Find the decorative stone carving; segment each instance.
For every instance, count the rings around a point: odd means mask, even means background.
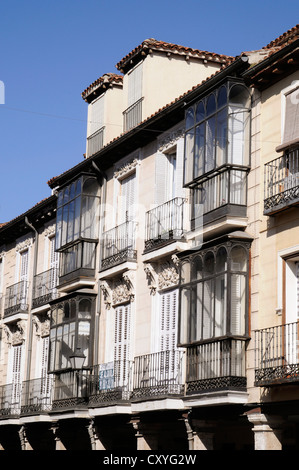
[[[135,272],[130,270],[123,273],[122,277],[115,279],[110,281],[106,280],[101,281],[100,287],[103,292],[104,296],[104,301],[108,310],[113,305],[118,304],[124,302],[133,302],[135,297]]]
[[[34,239],[35,238],[31,237],[18,243],[16,246],[16,252],[21,252],[27,249],[32,246]]]
[[[9,324],[4,325],[3,329],[6,335],[7,344],[11,346],[13,345],[13,346],[21,344],[25,341],[26,333],[26,328],[27,324],[25,320],[20,320],[20,321]]]
[[[42,337],[48,336],[50,332],[50,311],[49,311],[44,315],[39,315],[37,314],[33,315],[32,320],[34,327],[35,325],[36,331],[36,335]]]
[[[55,235],[55,231],[56,229],[55,224],[52,224],[52,225],[46,228],[44,232],[45,239],[46,238],[47,238]]]
[[[123,178],[133,172],[136,168],[139,163],[139,159],[135,158],[134,159],[128,162],[127,162],[121,167],[114,172],[114,178],[119,179]]]
[[[104,296],[104,300],[107,309],[110,309],[112,302],[112,290],[107,281],[101,281],[100,284],[100,288],[102,291]]]
[[[176,267],[171,260],[167,262],[163,263],[160,267],[158,278],[158,288],[160,289],[164,289],[172,286],[176,286],[178,284],[179,280],[179,276],[178,271]]]
[[[177,143],[178,139],[184,136],[184,128],[180,127],[176,129],[174,129],[165,135],[161,137],[158,141],[158,149],[160,152],[164,152],[166,150],[170,147],[174,146]]]
[[[144,266],[144,270],[147,276],[149,288],[152,295],[155,295],[158,287],[158,275],[154,267],[151,263],[145,263]]]

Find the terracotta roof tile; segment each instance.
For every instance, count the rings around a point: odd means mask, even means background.
[[[299,35],[299,24],[297,24],[297,25],[287,31],[272,41],[262,49],[267,49],[279,46],[284,46],[294,41],[294,40],[298,39]]]
[[[106,73],[97,79],[82,92],[81,95],[84,100],[87,100],[88,96],[96,91],[103,87],[103,88],[108,85],[118,84],[122,84],[123,79],[122,75],[120,75],[112,73]]]
[[[187,55],[201,59],[221,63],[226,63],[227,60],[231,59],[231,57],[226,55],[205,51],[162,41],[157,40],[153,38],[144,40],[140,45],[135,48],[128,54],[116,64],[116,68],[121,71],[126,68],[129,68],[132,59],[141,54],[145,55],[151,51],[151,50],[155,50],[184,55],[187,56]]]

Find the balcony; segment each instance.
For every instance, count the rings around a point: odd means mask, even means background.
[[[70,370],[55,376],[55,380],[53,394],[52,411],[61,411],[70,409],[85,408],[87,407],[88,399],[88,391],[90,371],[86,370],[78,371]]]
[[[184,352],[179,350],[169,350],[140,356],[135,358],[134,363],[133,388],[132,397],[133,400],[158,398],[168,396],[182,396],[184,392],[184,386],[182,373],[183,367],[183,358]]]
[[[142,104],[143,98],[140,99],[134,103],[123,112],[124,121],[123,126],[124,124],[124,132],[128,131],[132,128],[141,123],[142,119]]]
[[[255,384],[258,386],[269,386],[278,385],[284,383],[299,383],[299,353],[298,344],[299,322],[295,322],[267,328],[255,332],[255,347],[256,351],[255,368]]]
[[[81,241],[68,245],[61,250],[59,276],[59,285],[61,286],[70,282],[79,281],[83,277],[85,284],[89,279],[92,283],[94,281],[95,271],[96,247],[96,242],[81,240]]]
[[[56,287],[58,283],[58,272],[57,268],[53,268],[37,275],[35,275],[33,285],[33,290],[32,307],[36,308],[46,304],[53,299],[57,298],[57,291]]]
[[[146,214],[145,243],[145,251],[148,251],[172,242],[176,240],[182,240],[184,232],[183,222],[184,206],[186,199],[182,198],[175,198],[149,211]]]
[[[20,411],[21,415],[29,415],[45,413],[51,411],[52,407],[53,376],[49,375],[44,376],[46,377],[26,381],[22,383],[21,405],[21,409]]]
[[[298,205],[299,201],[299,148],[290,150],[283,155],[265,164],[264,169],[264,215],[272,215],[285,209],[292,206]]]
[[[123,361],[120,360],[94,366],[90,377],[89,390],[89,407],[112,405],[117,403],[129,401],[132,385],[132,380],[131,382],[133,362],[129,361]]]
[[[186,385],[186,395],[215,391],[233,389],[246,390],[245,357],[245,340],[226,338],[192,346],[187,348]]]
[[[103,127],[91,135],[87,138],[87,158],[93,155],[102,149],[103,145],[104,129],[104,127]]]
[[[128,221],[105,232],[104,233],[102,239],[102,251],[101,270],[104,270],[128,261],[136,262],[137,256],[137,252],[135,248],[137,223],[133,221]]]
[[[18,417],[20,413],[21,405],[20,407],[21,395],[21,384],[8,384],[0,386],[0,419],[5,419]]]
[[[22,281],[8,287],[7,286],[5,297],[4,314],[4,318],[11,316],[18,313],[23,313],[28,314],[28,303],[27,303],[29,283],[26,281]]]

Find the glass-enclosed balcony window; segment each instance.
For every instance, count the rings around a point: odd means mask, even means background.
[[[81,240],[98,240],[98,216],[97,218],[99,203],[99,186],[96,176],[84,174],[78,179],[59,191],[57,205],[56,238],[55,249],[59,251],[69,244]]]
[[[70,357],[79,348],[85,356],[84,366],[91,366],[92,342],[92,335],[94,311],[94,298],[89,296],[77,295],[56,303],[52,305],[51,310],[50,348],[49,372],[59,371],[71,368]]]
[[[185,124],[186,128],[185,143],[184,184],[188,185],[224,165],[249,167],[250,94],[246,87],[240,83],[229,81],[219,88],[201,99],[186,110]]]
[[[180,313],[179,344],[190,345],[194,343],[209,341],[213,339],[227,337],[245,337],[247,333],[248,266],[249,247],[247,243],[236,242],[227,242],[201,251],[189,256],[181,262],[180,284]]]

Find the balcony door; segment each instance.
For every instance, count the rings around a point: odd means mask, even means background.
[[[10,405],[11,409],[17,412],[19,411],[20,403],[22,376],[23,345],[16,345],[11,347],[9,354],[7,381],[11,386],[10,397],[7,397],[8,399],[10,398]]]
[[[129,374],[130,348],[130,338],[131,310],[131,306],[130,302],[122,305],[115,307],[115,316],[114,339],[114,358],[115,370],[114,372],[115,380],[118,386],[124,386],[128,384]]]
[[[285,278],[283,283],[285,287],[284,291],[285,319],[285,324],[291,324],[287,328],[285,342],[285,356],[288,364],[296,364],[299,362],[297,342],[298,340],[299,301],[299,260],[288,259],[285,263]]]
[[[135,172],[120,181],[120,203],[119,207],[120,207],[118,218],[120,224],[133,220],[135,215],[134,211],[136,202],[136,174]]]

